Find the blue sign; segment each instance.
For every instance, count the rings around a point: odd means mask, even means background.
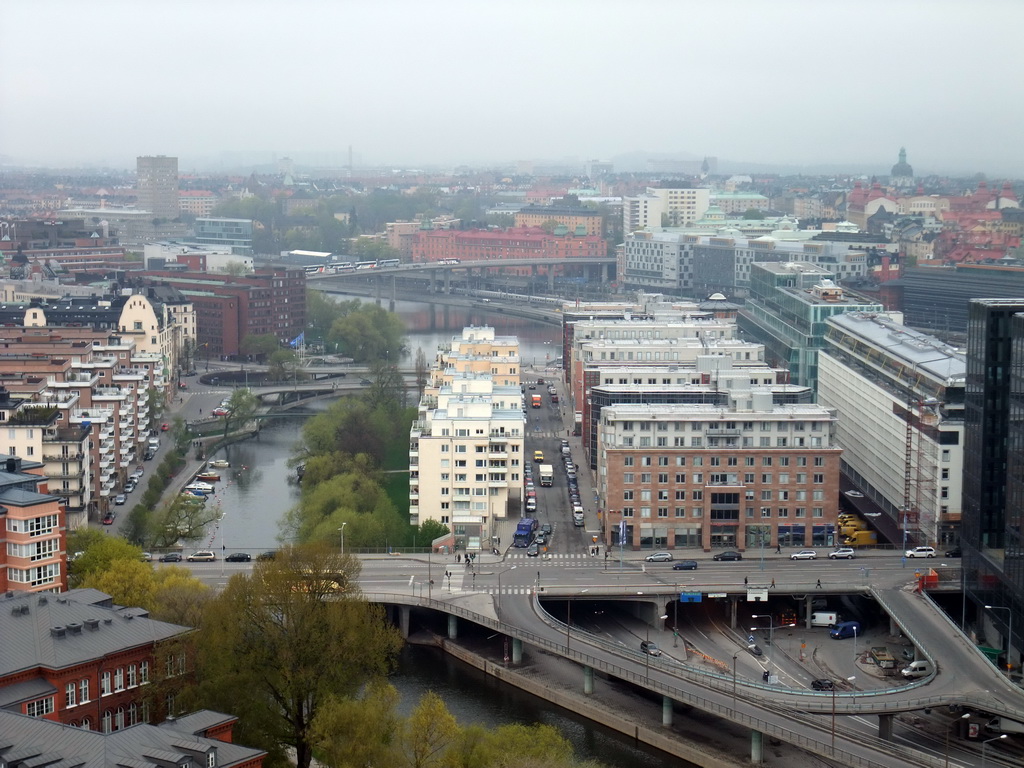
[[[698,603],[702,602],[702,593],[681,593],[679,597],[679,602],[684,603]]]

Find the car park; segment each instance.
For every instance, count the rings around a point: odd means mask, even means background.
[[[673,560],[672,554],[668,552],[656,552],[645,557],[646,562],[668,562]]]
[[[832,691],[834,688],[834,682],[830,679],[822,679],[814,679],[811,684],[811,688],[816,691]]]
[[[209,562],[216,561],[216,556],[214,552],[209,550],[201,550],[193,553],[186,558],[187,561],[192,562]]]
[[[675,570],[696,570],[698,566],[697,561],[691,560],[682,560],[684,561],[679,561],[673,564],[672,569]]]
[[[934,558],[936,553],[934,548],[929,546],[919,546],[912,549],[906,550],[905,555],[908,558],[915,558],[919,557]]]
[[[643,640],[640,644],[640,651],[651,656],[662,656],[662,651],[654,641]]]
[[[712,559],[716,561],[738,561],[743,559],[741,553],[736,551],[723,551],[715,554]]]
[[[182,562],[182,555],[177,552],[170,552],[164,554],[159,557],[159,562]]]
[[[789,556],[791,560],[815,560],[817,556],[816,550],[802,550]]]
[[[225,562],[250,562],[252,558],[250,554],[238,552],[234,552],[225,557]]]
[[[829,554],[829,559],[854,559],[856,556],[856,550],[849,547],[840,547]]]

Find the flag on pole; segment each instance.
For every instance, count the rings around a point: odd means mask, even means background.
[[[304,344],[304,332],[302,332],[289,343],[290,348],[296,348]]]

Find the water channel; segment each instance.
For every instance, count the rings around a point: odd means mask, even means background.
[[[605,765],[627,768],[655,768],[684,765],[682,761],[636,746],[633,742],[592,722],[563,711],[545,701],[502,684],[435,649],[408,646],[401,654],[398,669],[391,680],[401,694],[403,711],[408,712],[426,690],[434,690],[461,723],[494,726],[510,723],[543,723],[551,725],[572,742],[579,757],[597,759]],[[285,511],[297,502],[299,491],[288,463],[308,414],[328,407],[322,401],[290,418],[275,419],[266,425],[258,438],[230,445],[215,458],[227,458],[231,464],[217,490],[216,499],[224,512],[221,524],[210,533],[209,547],[256,552],[278,546],[279,522]],[[467,324],[492,324],[499,335],[518,335],[524,362],[540,365],[559,355],[559,328],[497,313],[490,314],[417,302],[399,302],[396,309],[408,326],[409,360],[419,346],[431,360],[439,343],[447,341]]]

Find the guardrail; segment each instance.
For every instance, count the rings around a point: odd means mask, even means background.
[[[651,678],[648,670],[641,674],[598,657],[550,640],[527,630],[520,629],[448,602],[398,593],[364,593],[364,597],[371,600],[431,608],[469,620],[494,631],[514,637],[563,657],[658,693],[681,703],[685,703],[823,756],[857,768],[889,768],[890,763],[876,761],[833,746],[829,743],[810,737],[766,719],[748,715],[692,692]],[[941,768],[944,762],[889,741],[857,735],[857,743],[871,750],[900,756],[911,764]],[[743,698],[744,703],[774,711],[779,717],[799,722],[808,727],[823,731],[823,726],[809,718],[801,718],[798,713],[778,710],[779,688],[770,690],[775,699],[775,707],[751,698]],[[732,679],[710,673],[698,673],[690,669],[687,678],[725,694],[732,695]],[[926,699],[916,709],[938,703]],[[823,714],[833,711],[829,706],[818,710]],[[670,671],[655,664],[655,671],[666,672]],[[746,683],[745,688],[767,688]],[[539,606],[536,593],[533,598],[535,609]],[[729,687],[722,688],[723,679],[728,682]],[[614,652],[621,653],[621,647],[615,647]]]

